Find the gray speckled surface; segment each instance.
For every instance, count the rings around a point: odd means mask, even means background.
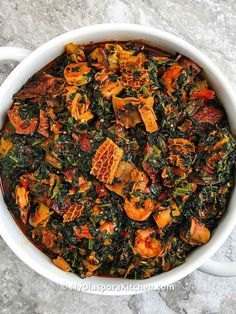
[[[49,0],[0,0],[0,45],[13,45],[33,49],[57,35],[66,31],[85,25],[106,22],[127,22],[145,24],[169,31],[185,39],[196,46],[213,60],[231,81],[233,88],[236,92],[236,56],[235,49],[236,27],[236,1],[232,0],[142,0]],[[0,313],[58,314],[63,313],[124,313],[205,313],[236,313],[236,278],[215,278],[196,271],[192,274],[174,285],[175,291],[155,291],[136,296],[118,297],[104,297],[65,290],[34,273],[14,255],[0,238]],[[236,246],[236,234],[235,230],[224,246],[214,258],[221,260],[230,261],[235,260]],[[13,62],[0,63],[0,80],[2,81],[14,66]]]

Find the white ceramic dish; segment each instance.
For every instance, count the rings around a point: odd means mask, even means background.
[[[1,128],[7,111],[11,105],[13,96],[31,76],[56,57],[63,52],[64,45],[69,42],[85,43],[112,40],[126,40],[143,39],[150,44],[172,52],[178,52],[188,57],[203,68],[206,76],[223,104],[229,119],[232,132],[236,135],[236,98],[227,80],[213,63],[207,57],[194,47],[178,37],[162,31],[140,25],[126,24],[102,24],[82,28],[68,32],[51,40],[32,52],[21,48],[11,47],[0,47],[0,60],[13,59],[21,62],[7,78],[0,88],[0,126]],[[196,249],[188,257],[184,264],[170,271],[145,280],[132,280],[117,278],[94,277],[83,279],[72,273],[63,272],[54,265],[49,258],[37,249],[25,236],[17,226],[8,210],[0,192],[0,233],[2,237],[15,254],[30,267],[43,276],[61,285],[91,293],[115,295],[132,294],[169,285],[186,276],[198,268],[207,273],[220,276],[236,276],[236,263],[220,264],[209,259],[222,245],[232,231],[236,223],[236,192],[235,187],[227,211],[220,223],[213,233],[210,241],[205,245]]]

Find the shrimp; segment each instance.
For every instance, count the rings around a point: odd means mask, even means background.
[[[65,47],[66,52],[69,57],[70,57],[73,62],[77,62],[86,61],[86,57],[84,52],[83,49],[76,44],[72,43],[68,43]]]
[[[144,172],[140,171],[139,170],[135,168],[132,172],[131,175],[131,182],[133,182],[132,193],[137,192],[135,191],[145,192],[148,183],[148,179]]]
[[[113,234],[115,230],[116,225],[112,222],[107,221],[103,222],[99,229],[102,232],[104,232],[108,234]]]
[[[14,126],[15,130],[15,133],[25,135],[33,133],[35,130],[38,122],[38,118],[36,117],[34,117],[29,120],[23,120],[20,115],[19,108],[19,106],[15,106],[10,110],[7,112],[10,123]]]
[[[73,228],[75,236],[79,239],[83,238],[92,239],[93,239],[93,237],[90,232],[89,227],[86,225],[81,225],[80,227],[76,227],[76,226]]]
[[[93,66],[98,68],[102,68],[106,67],[107,63],[107,57],[105,49],[99,47],[95,49],[90,53],[90,57],[93,61],[92,64]]]
[[[181,73],[182,68],[183,67],[177,64],[173,64],[172,66],[165,71],[162,77],[163,81],[164,84],[167,89],[170,93],[173,93],[175,90],[177,86],[177,80]]]
[[[153,200],[148,198],[143,201],[140,201],[140,197],[131,197],[131,199],[126,198],[124,202],[124,206],[123,207],[126,213],[129,218],[138,221],[143,221],[147,219],[151,214],[153,210],[154,206],[154,202]]]
[[[30,208],[29,197],[29,192],[25,187],[21,186],[16,186],[15,194],[16,202],[16,203],[19,207],[21,219],[24,224],[28,223],[27,222]]]
[[[91,68],[89,67],[87,62],[77,62],[79,63],[74,63],[68,64],[64,70],[64,75],[66,82],[70,85],[74,85],[78,86],[85,85],[91,80],[90,71],[91,73]]]
[[[152,234],[156,233],[156,230],[152,228],[148,228],[146,229],[141,229],[137,230],[135,238],[135,242],[133,250],[135,254],[140,254],[142,258],[147,259],[159,256],[163,250],[163,248],[161,242],[152,236]]]

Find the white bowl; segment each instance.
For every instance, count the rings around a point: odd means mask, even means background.
[[[142,39],[150,44],[172,52],[177,52],[186,56],[202,67],[206,76],[224,107],[228,116],[232,132],[236,134],[236,99],[228,82],[215,65],[203,54],[197,49],[185,41],[171,34],[158,30],[140,25],[126,24],[102,24],[85,27],[65,33],[49,41],[28,55],[10,74],[0,88],[0,127],[2,127],[7,111],[11,105],[13,94],[17,92],[28,79],[45,65],[63,52],[64,45],[69,42],[85,43],[112,40],[127,40]],[[0,233],[2,237],[15,254],[30,267],[43,276],[61,285],[91,293],[116,295],[140,293],[147,290],[154,289],[169,285],[186,276],[205,263],[221,246],[230,234],[236,223],[236,192],[234,188],[227,211],[207,244],[198,248],[191,253],[183,264],[170,271],[145,280],[135,280],[115,278],[94,277],[83,279],[72,273],[66,273],[56,267],[47,256],[40,251],[29,241],[18,227],[8,210],[0,193]],[[220,275],[236,275],[236,264],[220,265],[208,262],[202,269],[207,272]],[[0,59],[10,59],[21,60],[28,52],[22,49],[5,47],[0,49]]]

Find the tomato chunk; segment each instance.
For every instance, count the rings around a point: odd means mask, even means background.
[[[190,99],[214,99],[215,97],[215,91],[207,89],[203,89],[192,93],[190,97]]]

